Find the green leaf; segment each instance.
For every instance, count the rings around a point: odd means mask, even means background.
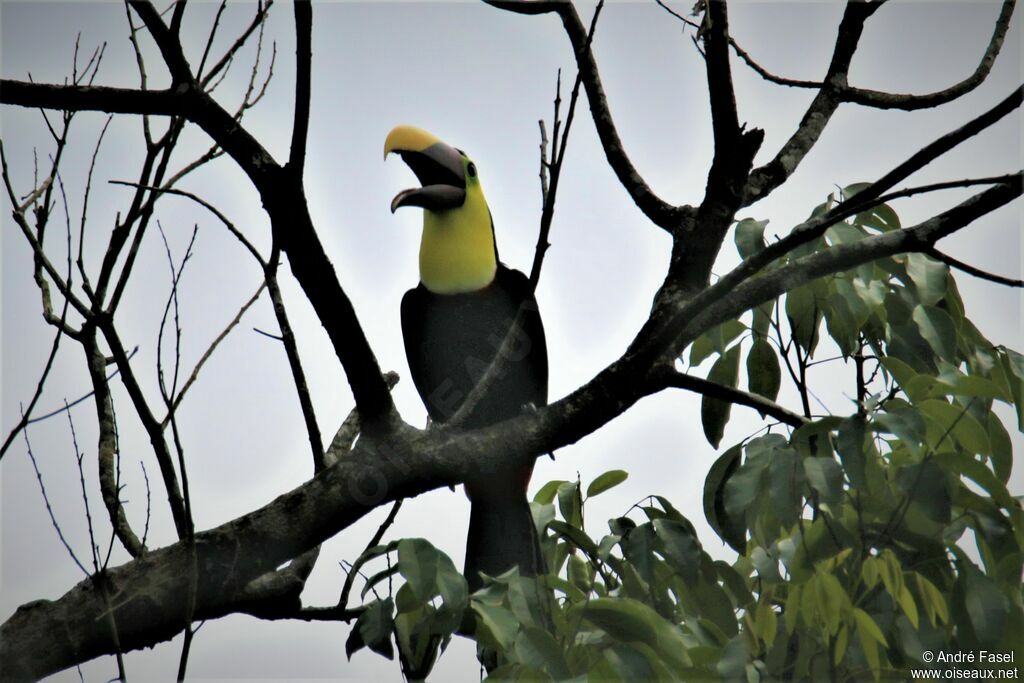
[[[987,420],[988,436],[992,449],[991,458],[994,471],[1002,483],[1006,484],[1009,480],[1012,471],[1013,459],[1013,451],[1010,437],[998,416],[994,413],[990,413]]]
[[[947,470],[968,477],[985,490],[991,497],[993,502],[1009,511],[1019,508],[1015,499],[1011,497],[1004,483],[994,475],[992,471],[981,462],[966,454],[956,454],[942,453],[935,459]]]
[[[866,660],[876,680],[880,677],[880,660],[878,650],[879,643],[884,647],[888,646],[883,634],[871,617],[861,609],[854,607],[853,612],[858,634]]]
[[[912,315],[921,335],[939,358],[951,361],[957,357],[957,333],[954,323],[946,312],[933,306],[920,305],[915,307]]]
[[[887,356],[883,356],[880,360],[884,368],[893,378],[900,387],[904,388],[914,380],[918,375],[917,371],[905,363],[896,358]],[[911,396],[912,400],[915,397]]]
[[[792,635],[799,622],[800,612],[802,585],[789,584],[789,591],[783,611],[784,622],[786,627],[787,635]]]
[[[966,610],[975,633],[981,645],[994,645],[999,642],[1009,614],[1010,606],[1006,596],[1000,589],[994,580],[973,567],[965,572],[966,586],[964,597]]]
[[[831,296],[827,301],[823,302],[823,311],[828,331],[839,347],[844,357],[850,357],[856,352],[858,344],[858,338],[861,331],[861,327],[848,300],[840,296]]]
[[[587,489],[586,495],[588,499],[616,486],[626,480],[629,476],[627,472],[623,470],[610,470],[600,475],[591,482]]]
[[[871,209],[861,213],[856,216],[855,221],[859,224],[879,230],[881,232],[886,232],[897,229],[901,227],[900,219],[894,210],[886,204],[880,204]]]
[[[566,482],[558,487],[557,496],[559,510],[564,520],[570,525],[578,528],[582,528],[582,513],[578,482]]]
[[[689,364],[694,367],[700,364],[713,353],[722,354],[728,345],[748,328],[738,320],[730,320],[714,328],[697,338],[691,347]]]
[[[914,575],[917,586],[926,614],[932,626],[936,626],[939,620],[944,623],[949,623],[949,610],[944,596],[934,584],[926,578],[920,574],[915,572]]]
[[[842,471],[837,462],[829,458],[812,458],[804,458],[803,464],[808,483],[820,495],[823,502],[833,504],[840,500],[842,493]]]
[[[791,326],[794,340],[801,347],[812,353],[817,344],[818,338],[818,330],[822,316],[822,310],[817,299],[814,286],[818,283],[813,282],[794,288],[786,294],[785,311]]]
[[[625,559],[634,567],[642,579],[648,583],[652,583],[654,579],[654,552],[656,545],[656,536],[653,528],[649,522],[640,525],[627,533],[623,539],[621,545]]]
[[[482,635],[502,651],[510,649],[514,643],[520,624],[510,610],[501,607],[485,604],[474,599],[471,603],[472,610],[477,615],[477,629],[483,629],[485,633],[477,633],[478,637]]]
[[[746,643],[743,637],[737,636],[729,641],[722,650],[721,657],[717,665],[716,670],[720,681],[741,681],[746,680],[745,672],[748,656]]]
[[[958,396],[986,399],[997,399],[1008,402],[1012,400],[996,382],[976,375],[959,375],[954,378],[946,380],[951,389],[949,393]]]
[[[563,650],[556,640],[546,631],[536,627],[526,626],[520,631],[515,640],[514,649],[516,657],[521,663],[532,668],[545,671],[556,680],[564,680],[572,678],[566,661]]]
[[[724,434],[725,427],[729,419],[732,403],[713,398],[706,395],[702,399],[702,409],[701,413],[703,430],[706,438],[717,449]],[[730,349],[715,362],[708,375],[708,380],[726,386],[735,388],[738,380],[740,346],[736,345]]]
[[[867,490],[867,481],[865,473],[866,459],[864,448],[866,433],[866,425],[863,417],[856,415],[843,420],[838,429],[837,444],[837,450],[845,472],[853,488],[863,490]]]
[[[725,487],[730,478],[739,469],[742,453],[742,446],[736,445],[724,452],[711,467],[705,481],[703,496],[703,505],[705,516],[713,530],[717,533],[719,537],[740,554],[745,553],[746,539],[746,526],[742,514],[735,516],[728,513],[725,504]]]
[[[744,261],[765,248],[764,232],[769,220],[759,221],[748,218],[740,220],[736,225],[735,243],[740,256]]]
[[[777,635],[778,621],[778,616],[773,606],[768,602],[762,601],[757,604],[754,616],[756,636],[769,648],[773,645]]]
[[[834,666],[838,667],[843,662],[849,642],[849,630],[845,624],[840,627],[835,643],[833,661]]]
[[[924,338],[916,322],[911,318],[906,322],[895,324],[890,323],[888,329],[889,342],[886,349],[889,355],[894,356],[908,364],[918,372],[934,373],[936,369],[936,363],[937,357],[932,347]]]
[[[954,405],[938,399],[932,399],[920,403],[920,410],[928,418],[934,420],[938,430],[938,442],[934,444],[934,448],[939,449],[948,448],[950,444],[948,440],[950,436],[970,453],[990,455],[992,450],[987,431],[964,407]]]
[[[651,522],[657,537],[661,540],[664,553],[673,568],[688,582],[696,582],[702,554],[701,545],[692,526],[668,519],[658,519]]]
[[[903,586],[897,599],[897,602],[915,630],[919,628],[919,617],[917,607],[913,597],[907,586]]]
[[[756,338],[767,336],[770,326],[777,299],[772,299],[761,304],[752,309],[752,321],[751,328]]]
[[[571,554],[568,558],[567,577],[570,583],[580,589],[584,594],[589,593],[593,585],[592,566],[589,564],[577,554]]]
[[[750,459],[749,454],[747,459],[731,477],[726,481],[724,491],[724,507],[727,514],[730,518],[743,519],[747,510],[767,487],[763,483],[763,476],[768,467],[769,458],[760,458]]]
[[[929,306],[937,303],[944,298],[946,291],[946,286],[949,269],[945,264],[923,254],[917,252],[908,254],[906,266],[907,273],[914,284],[918,299],[921,303]]]
[[[1018,421],[1018,429],[1024,432],[1024,375],[1024,357],[1008,348],[1002,348],[1000,355],[1000,362],[1016,409]]]
[[[771,401],[776,400],[781,384],[781,370],[778,357],[774,349],[765,338],[756,338],[747,356],[746,365],[748,380],[748,385],[750,392],[760,395]]]
[[[882,412],[875,415],[874,422],[875,427],[880,431],[892,433],[901,440],[904,446],[913,453],[920,452],[922,445],[926,440],[926,426],[924,420],[919,411],[905,407],[901,408],[897,406],[888,407],[887,412]]]
[[[790,450],[780,450],[772,457],[770,465],[771,497],[774,512],[783,526],[787,528],[795,525],[801,511],[803,499],[803,488],[805,481],[804,470],[797,455]]]
[[[748,587],[744,578],[737,570],[724,561],[720,560],[715,560],[714,566],[723,585],[732,596],[736,607],[747,607],[754,602],[754,598]]]
[[[383,580],[399,572],[399,566],[395,564],[380,571],[371,576],[366,582],[361,591],[360,598],[365,598],[367,593],[371,591],[374,587]]]
[[[534,496],[533,501],[546,505],[552,503],[561,485],[568,483],[566,480],[552,480],[543,485]]]
[[[398,546],[399,570],[418,600],[422,603],[429,601],[437,592],[437,578],[440,561],[440,553],[427,540],[420,538],[400,539]]]
[[[623,643],[640,643],[652,649],[664,662],[677,671],[682,668],[691,666],[692,662],[686,653],[687,645],[678,629],[659,615],[656,611],[641,602],[627,598],[601,598],[590,601],[583,609],[583,618],[605,631],[611,638]]]
[[[597,546],[592,539],[589,538],[584,531],[576,527],[571,526],[567,523],[556,520],[551,522],[548,526],[549,529],[569,541],[575,546],[592,555],[596,554],[597,550]]]
[[[898,485],[909,497],[912,503],[917,505],[931,519],[944,524],[949,522],[951,515],[951,499],[947,477],[942,468],[932,459],[918,464],[913,464],[902,468],[897,472],[896,479]]]
[[[370,603],[357,619],[346,642],[346,655],[350,660],[352,655],[364,646],[390,660],[395,656],[391,639],[394,608],[394,601],[390,597],[383,600],[378,600]]]
[[[611,637],[621,642],[640,642],[655,648],[658,642],[657,625],[661,618],[655,611],[641,603],[631,599],[600,598],[592,601],[584,607],[583,614],[584,618],[603,630]]]

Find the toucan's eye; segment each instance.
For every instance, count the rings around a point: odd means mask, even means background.
[[[467,170],[468,176],[472,178],[477,176],[477,171],[474,162],[469,162],[467,166]]]

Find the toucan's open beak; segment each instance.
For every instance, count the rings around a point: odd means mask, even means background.
[[[421,183],[421,187],[403,190],[395,196],[391,203],[392,213],[402,206],[416,206],[433,211],[444,211],[462,206],[465,200],[465,178],[462,153],[426,131],[412,126],[402,125],[392,129],[385,140],[384,157],[393,152],[399,154]]]

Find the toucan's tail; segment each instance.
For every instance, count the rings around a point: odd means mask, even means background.
[[[498,496],[481,495],[481,491],[471,492],[471,515],[466,550],[465,574],[471,591],[478,589],[482,583],[480,572],[493,576],[499,575],[518,565],[521,575],[536,576],[545,572],[545,565],[525,490],[517,493]]]

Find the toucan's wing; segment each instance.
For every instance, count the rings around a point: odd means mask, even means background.
[[[512,352],[495,386],[479,404],[465,426],[470,427],[492,423],[518,415],[526,404],[543,405],[547,399],[548,363],[543,325],[527,279],[522,273],[499,266],[495,279],[489,286],[479,291],[452,295],[434,294],[421,285],[407,292],[402,301],[402,330],[412,379],[433,421],[445,422],[452,417],[489,367],[517,315],[520,323],[512,338]]]

